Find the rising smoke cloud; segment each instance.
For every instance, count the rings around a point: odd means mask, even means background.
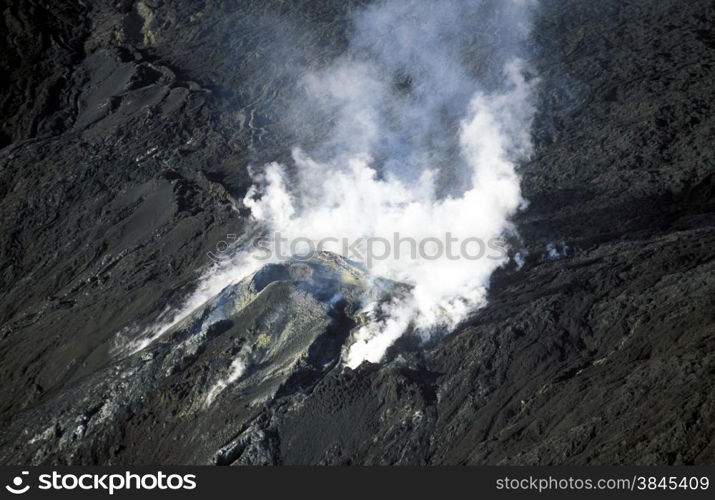
[[[534,7],[528,0],[444,0],[437,2],[394,0],[376,2],[354,13],[350,42],[344,54],[326,66],[306,69],[297,79],[299,94],[288,112],[296,126],[330,130],[317,145],[293,148],[291,162],[274,162],[254,170],[255,183],[243,201],[254,219],[269,231],[279,232],[288,239],[392,238],[396,234],[420,242],[432,237],[442,240],[447,232],[461,240],[476,238],[486,242],[514,229],[508,220],[523,203],[515,165],[529,155],[535,79],[528,76],[524,53]],[[365,361],[378,362],[399,337],[409,330],[427,338],[439,331],[449,331],[472,310],[484,305],[490,276],[507,258],[450,259],[445,256],[439,259],[385,258],[373,263],[371,274],[411,285],[409,293],[386,299],[366,292],[364,314],[370,321],[353,332],[343,354],[346,365],[353,368]],[[196,294],[187,301],[192,307],[257,269],[263,263],[245,250],[204,277]],[[323,249],[342,254],[338,243]],[[155,329],[156,336],[174,323],[169,322]],[[175,317],[187,316],[189,306]]]

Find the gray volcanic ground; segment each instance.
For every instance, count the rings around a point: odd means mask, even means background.
[[[3,7],[0,109],[1,282],[0,335],[0,464],[714,464],[715,455],[715,6],[711,1],[639,0],[442,1],[257,1],[21,1]],[[331,251],[257,266],[243,245],[263,230],[282,230],[317,238],[332,223],[331,231],[382,236],[381,219],[410,236],[431,229],[464,229],[483,238],[504,235],[509,253],[502,260],[470,267],[383,263],[373,272]]]

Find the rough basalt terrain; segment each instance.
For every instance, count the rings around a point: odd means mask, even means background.
[[[532,159],[519,166],[526,206],[513,220],[520,236],[512,246],[526,256],[522,267],[512,263],[493,274],[488,304],[457,329],[426,346],[403,338],[381,363],[346,369],[338,358],[349,331],[359,322],[359,268],[329,253],[311,261],[270,266],[226,290],[143,349],[133,351],[118,340],[154,323],[166,307],[179,307],[210,263],[218,242],[250,230],[249,212],[241,203],[251,183],[248,167],[285,157],[292,146],[320,133],[317,126],[297,135],[281,121],[291,92],[292,62],[319,64],[342,53],[356,1],[141,1],[51,2],[21,0],[2,7],[0,112],[0,263],[0,463],[16,464],[715,464],[715,7],[711,1],[641,0],[541,0],[532,34],[533,70],[540,80]],[[276,31],[294,44],[277,44]]]

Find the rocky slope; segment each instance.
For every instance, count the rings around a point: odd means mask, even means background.
[[[290,93],[291,61],[328,61],[342,51],[354,2],[183,2],[158,0],[53,4],[24,0],[3,8],[3,29],[0,156],[2,296],[0,300],[0,460],[4,463],[426,464],[715,463],[715,150],[711,144],[715,125],[715,9],[711,2],[646,1],[541,1],[534,33],[534,67],[542,81],[534,137],[537,152],[519,171],[529,207],[516,218],[526,265],[503,268],[493,277],[489,305],[447,338],[428,346],[397,344],[384,363],[346,370],[337,361],[342,343],[355,320],[354,284],[343,277],[360,271],[328,256],[308,264],[272,267],[221,294],[147,348],[134,353],[117,350],[117,338],[152,323],[167,305],[178,305],[196,283],[218,241],[247,230],[247,212],[239,203],[250,183],[246,167],[285,156],[289,145],[319,132],[306,127],[305,137],[291,136],[280,120]],[[295,45],[278,44],[274,30],[289,34]],[[225,384],[238,370],[245,374],[238,383]],[[332,302],[337,289],[347,298]]]

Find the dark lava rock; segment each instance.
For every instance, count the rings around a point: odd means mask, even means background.
[[[25,0],[4,8],[0,67],[6,76],[0,96],[1,289],[0,306],[0,459],[3,463],[426,464],[598,464],[715,463],[715,155],[712,140],[715,129],[715,10],[711,1],[633,0],[541,2],[533,35],[536,71],[542,82],[533,134],[537,152],[519,171],[529,207],[515,218],[524,266],[501,269],[493,277],[489,304],[448,337],[429,346],[397,345],[384,363],[348,370],[336,363],[343,342],[355,319],[351,287],[335,277],[336,262],[307,264],[321,280],[320,294],[285,267],[272,268],[224,292],[141,351],[117,355],[116,340],[128,327],[150,325],[167,306],[179,306],[210,261],[206,254],[228,235],[247,232],[246,211],[240,202],[249,186],[248,165],[281,158],[297,140],[281,125],[281,112],[290,98],[290,61],[328,61],[343,51],[350,13],[359,2],[203,2],[145,1],[49,3]],[[275,43],[274,30],[291,34],[292,46]],[[329,291],[344,298],[331,303]]]
[[[362,272],[339,257],[324,254],[314,260],[271,265],[230,287],[140,349],[122,345],[113,351],[115,360],[65,390],[12,419],[3,433],[0,455],[3,462],[44,463],[144,462],[229,463],[234,461],[276,463],[275,451],[262,449],[271,444],[263,438],[269,434],[261,424],[264,411],[275,398],[297,404],[304,392],[338,365],[345,338],[353,325],[350,316],[355,313],[362,291],[358,284]],[[152,456],[145,455],[150,444]]]

